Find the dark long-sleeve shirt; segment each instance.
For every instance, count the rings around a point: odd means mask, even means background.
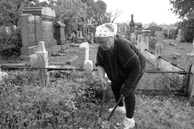
[[[97,61],[96,66],[102,66],[107,74],[107,75],[112,82],[117,83],[123,83],[126,85],[127,85],[131,86],[135,80],[137,78],[138,74],[142,72],[142,70],[145,66],[146,61],[145,58],[131,42],[122,38],[115,38],[114,44],[114,48],[112,52],[110,53],[106,52],[108,51],[103,51],[101,47],[98,48],[97,57]]]

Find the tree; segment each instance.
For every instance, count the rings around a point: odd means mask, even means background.
[[[149,27],[156,26],[158,26],[156,22],[152,21],[153,22],[149,23]]]
[[[194,9],[194,0],[170,0],[170,4],[172,5],[171,11],[177,15],[180,17],[178,18],[186,18],[191,15],[191,14]]]
[[[95,9],[96,8],[96,4],[94,0],[81,0],[82,2],[86,4],[88,8],[87,9],[87,20],[86,18],[87,23],[91,24],[94,18],[95,12],[94,8]]]
[[[183,20],[182,24],[181,22],[181,27],[183,32],[184,38],[185,41],[188,42],[192,43],[193,42],[194,32],[194,19],[189,19],[187,20]]]
[[[87,12],[87,7],[85,3],[81,2],[81,0],[57,0],[55,4],[54,3],[52,8],[55,10],[56,14],[56,18],[54,19],[61,21],[63,21],[65,23],[66,27],[66,32],[68,32],[72,29],[70,28],[74,28],[74,25],[77,25],[79,19],[85,19],[87,15],[86,10]]]
[[[107,6],[105,2],[100,0],[97,0],[95,4],[95,9],[94,7],[95,13],[94,20],[95,18],[95,20],[98,24],[98,25],[102,24],[105,17],[105,13],[106,13]]]
[[[117,17],[118,18],[123,12],[123,10],[117,8],[117,9],[112,11],[111,14],[111,22],[113,23]]]
[[[37,0],[1,0],[0,3],[0,25],[14,25],[18,26],[17,25],[19,18],[20,15],[23,7],[34,6],[38,6],[36,5],[40,2]],[[33,2],[34,4],[31,3]]]

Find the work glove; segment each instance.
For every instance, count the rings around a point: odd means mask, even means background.
[[[101,80],[101,85],[103,90],[107,90],[108,85],[107,81],[103,78],[99,79]]]
[[[121,88],[120,93],[120,94],[124,96],[125,97],[126,97],[130,94],[131,94],[133,90],[134,89],[129,86],[125,85]]]

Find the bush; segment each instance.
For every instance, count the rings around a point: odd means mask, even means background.
[[[194,32],[194,19],[190,19],[185,21],[184,21],[182,25],[183,29],[183,34],[186,42],[188,42],[192,43],[193,42]]]
[[[63,85],[68,83],[61,82],[60,85],[51,84],[47,87],[39,87],[38,84],[37,75],[38,73],[34,71],[32,72],[23,71],[23,72],[17,71],[19,72],[9,73],[8,77],[4,79],[0,86],[0,128],[8,129],[23,128],[58,128],[63,125],[69,122],[70,115],[77,109],[75,108],[73,98],[66,93],[66,86]]]
[[[49,79],[53,81],[46,87],[40,87],[39,85],[40,79],[39,81],[38,71],[28,71],[24,70],[22,71],[8,72],[8,75],[0,85],[0,128],[8,129],[27,128],[33,129],[38,128],[55,128],[60,129],[64,128],[71,129],[73,124],[73,127],[77,127],[76,122],[80,127],[80,123],[83,127],[89,127],[98,116],[93,113],[98,111],[98,107],[100,100],[102,96],[101,88],[101,84],[97,76],[88,77],[84,73],[80,72],[71,72],[70,75],[60,76],[56,79]],[[106,101],[110,100],[111,97],[108,93],[106,96]],[[85,120],[80,122],[80,118]],[[90,121],[86,120],[90,118]],[[95,124],[91,126],[96,126]]]
[[[4,60],[8,60],[8,59],[12,60],[10,58],[14,59],[20,56],[21,52],[21,50],[20,50],[22,46],[21,31],[20,29],[16,29],[11,35],[7,34],[5,31],[1,31],[0,34],[1,35],[0,40],[0,54]]]

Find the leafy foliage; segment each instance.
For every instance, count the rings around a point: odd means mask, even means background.
[[[20,50],[22,46],[21,31],[20,29],[15,29],[17,30],[12,30],[11,34],[6,33],[5,30],[2,30],[0,33],[1,37],[0,38],[0,55],[3,59],[4,60],[8,60],[9,58],[9,60],[19,57],[21,53],[21,50]]]
[[[171,8],[171,12],[172,11],[176,14],[181,18],[184,18],[190,16],[188,15],[192,15],[191,14],[194,9],[194,1],[192,0],[170,0],[170,5],[171,3],[173,7]]]
[[[184,20],[182,23],[182,27],[184,38],[185,36],[185,41],[188,42],[192,43],[193,42],[194,32],[194,19],[187,19],[189,20]]]
[[[38,3],[38,0],[1,0],[0,3],[0,25],[16,25],[17,27],[17,23],[19,19],[19,15],[20,15],[22,10],[21,10],[23,7],[32,6],[34,5],[30,2]]]
[[[71,72],[70,74],[63,77],[57,78],[53,81],[53,76],[51,76],[51,83],[46,87],[39,87],[39,82],[38,71],[23,71],[9,72],[7,77],[0,84],[0,128],[11,129],[25,128],[58,129],[68,129],[77,128],[98,129],[97,122],[100,104],[99,98],[95,95],[99,95],[100,91],[100,84],[98,76],[87,77],[83,72]],[[135,114],[135,118],[139,128],[143,128],[147,129],[154,128],[158,129],[161,128],[184,128],[193,129],[193,115],[192,113],[193,109],[188,105],[188,101],[183,98],[159,96],[149,96],[137,95],[137,108]],[[116,104],[111,101],[105,101],[103,112],[103,120],[109,115],[107,108]],[[115,112],[116,115],[114,115],[110,122],[115,123],[122,122],[123,117]],[[112,96],[106,95],[110,97],[109,100],[113,100]]]

